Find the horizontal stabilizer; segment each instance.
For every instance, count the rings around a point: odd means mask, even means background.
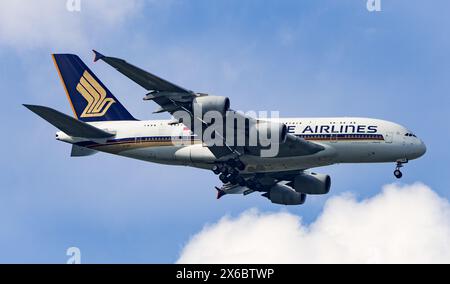
[[[78,157],[89,156],[94,154],[98,152],[96,150],[88,148],[75,145],[72,145],[71,156],[72,157]]]
[[[48,122],[68,135],[75,137],[90,138],[96,139],[107,138],[114,136],[115,134],[110,133],[97,128],[87,123],[78,120],[72,117],[67,115],[48,107],[35,105],[28,105],[24,104],[24,106]]]

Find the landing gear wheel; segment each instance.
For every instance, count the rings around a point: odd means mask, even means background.
[[[238,159],[231,159],[227,161],[222,163],[218,163],[212,166],[212,170],[214,174],[219,175],[219,178],[224,184],[229,182],[234,185],[239,184],[243,186],[247,185],[245,179],[239,176],[239,172],[245,169],[245,164],[243,163]]]
[[[241,176],[240,175],[237,179],[237,183],[241,186],[245,186],[246,184],[246,183],[245,179]]]
[[[228,177],[227,175],[222,173],[222,174],[219,175],[219,179],[225,184],[226,183],[228,183],[229,179],[228,181]]]
[[[402,176],[402,172],[398,169],[397,168],[394,172],[394,176],[398,179],[400,179]]]
[[[245,164],[241,161],[237,161],[237,163],[236,167],[238,170],[243,171],[245,168]]]
[[[226,162],[229,167],[239,169],[237,170],[241,171],[245,169],[245,164],[241,161],[238,159],[231,159]]]
[[[213,173],[217,175],[221,173],[221,167],[218,165],[214,165],[212,169]]]
[[[229,182],[234,185],[238,184],[238,178],[239,178],[238,174],[230,174],[228,178]]]
[[[396,168],[394,172],[394,176],[398,179],[400,179],[402,176],[403,175],[401,171],[400,170],[403,166],[403,164],[409,162],[406,160],[404,161],[397,161],[396,166]]]
[[[230,169],[229,172],[230,175],[237,176],[239,175],[239,172],[235,169]]]
[[[237,164],[237,161],[233,159],[231,159],[227,161],[227,163],[231,168],[235,168]]]
[[[229,171],[228,167],[224,166],[222,166],[222,168],[220,170],[221,173],[225,175],[226,175],[230,172]]]

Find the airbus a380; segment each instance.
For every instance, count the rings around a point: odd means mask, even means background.
[[[72,144],[71,156],[78,157],[103,152],[151,162],[173,165],[181,165],[212,170],[224,185],[216,187],[219,198],[227,194],[245,194],[260,192],[273,203],[288,205],[304,204],[307,195],[329,193],[331,182],[329,175],[310,172],[308,169],[340,163],[377,163],[392,162],[396,164],[394,175],[398,178],[402,177],[401,167],[409,161],[421,157],[426,151],[426,145],[407,128],[395,123],[378,119],[350,117],[314,118],[259,119],[230,109],[230,101],[227,97],[213,96],[194,92],[178,86],[141,69],[121,59],[105,56],[95,51],[94,62],[102,60],[147,90],[144,100],[155,101],[160,107],[155,112],[169,112],[174,119],[168,120],[136,120],[81,60],[78,56],[70,54],[52,54],[53,60],[74,113],[72,117],[45,106],[24,105],[29,109],[59,129],[55,139]],[[207,129],[220,121],[224,126],[218,127],[207,136]],[[219,113],[223,118],[207,119],[208,112]],[[240,118],[245,123],[241,124],[232,122]],[[256,143],[251,138],[252,133],[257,135]],[[266,155],[273,147],[277,152]],[[272,145],[262,143],[269,138]]]

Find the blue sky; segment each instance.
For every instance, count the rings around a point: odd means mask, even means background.
[[[212,173],[195,169],[157,165],[104,154],[83,158],[69,158],[70,146],[54,140],[55,129],[20,105],[26,103],[46,105],[70,114],[70,108],[50,57],[51,52],[77,53],[136,118],[144,119],[168,118],[164,115],[151,115],[157,105],[142,101],[145,91],[101,62],[93,64],[91,48],[106,54],[123,58],[182,86],[195,91],[230,97],[233,108],[243,110],[279,110],[282,116],[364,116],[392,120],[408,127],[424,140],[428,148],[426,156],[407,165],[401,183],[423,182],[444,198],[449,198],[448,159],[450,88],[450,21],[447,15],[450,8],[448,1],[423,2],[382,0],[382,12],[368,13],[365,0],[339,1],[139,1],[81,1],[81,12],[67,12],[64,0],[26,1],[3,2],[0,14],[0,91],[4,100],[0,107],[3,129],[0,181],[0,262],[66,262],[66,248],[74,245],[82,249],[82,262],[165,262],[175,262],[184,246],[193,234],[227,214],[235,216],[249,208],[256,208],[263,212],[286,211],[303,218],[304,222],[311,222],[320,214],[327,199],[344,192],[352,192],[359,200],[378,194],[383,185],[394,182],[392,164],[354,165],[337,165],[315,170],[332,175],[333,184],[330,195],[310,198],[303,207],[282,207],[273,205],[256,194],[245,197],[228,196],[217,202],[214,187],[220,183]]]

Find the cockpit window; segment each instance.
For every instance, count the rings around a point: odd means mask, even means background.
[[[411,133],[406,133],[405,136],[412,137],[417,137],[415,134]]]

